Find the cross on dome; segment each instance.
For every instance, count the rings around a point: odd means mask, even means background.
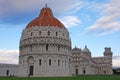
[[[45,6],[46,8],[47,6],[47,2]]]

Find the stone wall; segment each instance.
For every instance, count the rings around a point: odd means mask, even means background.
[[[18,74],[19,65],[9,64],[0,64],[0,76],[17,76]]]

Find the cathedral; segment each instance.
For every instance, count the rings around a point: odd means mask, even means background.
[[[68,30],[66,28],[57,18],[55,18],[53,14],[51,9],[46,5],[46,6],[42,8],[38,17],[37,17],[29,23],[28,24],[22,32],[19,49],[20,50],[19,61],[19,71],[18,76],[23,77],[30,77],[57,76],[63,76],[82,75],[104,75],[104,74],[108,75],[112,74],[112,54],[111,49],[110,47],[106,47],[102,57],[92,57],[91,54],[90,50],[89,50],[86,45],[84,49],[81,49],[76,47],[72,49],[71,46],[71,41]]]

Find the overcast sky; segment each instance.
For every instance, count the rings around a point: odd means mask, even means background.
[[[75,47],[75,45],[80,48],[83,49],[86,44],[92,53],[92,56],[103,56],[104,48],[105,47],[111,47],[111,49],[113,53],[113,66],[120,66],[120,8],[120,0],[0,0],[0,48],[0,62],[3,63],[13,63],[18,64],[19,43],[21,34],[23,29],[25,28],[28,23],[39,15],[40,11],[45,5],[47,2],[48,7],[52,9],[54,16],[60,20],[66,27],[70,33],[70,35],[72,42],[72,47]]]

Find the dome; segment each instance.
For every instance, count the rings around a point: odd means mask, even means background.
[[[86,45],[85,48],[84,47],[83,52],[90,53],[91,53],[89,49],[88,49]]]
[[[72,49],[72,51],[81,51],[81,49],[76,47],[75,45],[75,48]]]
[[[64,25],[57,19],[53,16],[52,10],[48,7],[47,8],[47,4],[44,8],[42,8],[40,13],[38,17],[33,20],[28,24],[26,28],[29,28],[39,26],[51,26],[60,28],[64,28]]]

